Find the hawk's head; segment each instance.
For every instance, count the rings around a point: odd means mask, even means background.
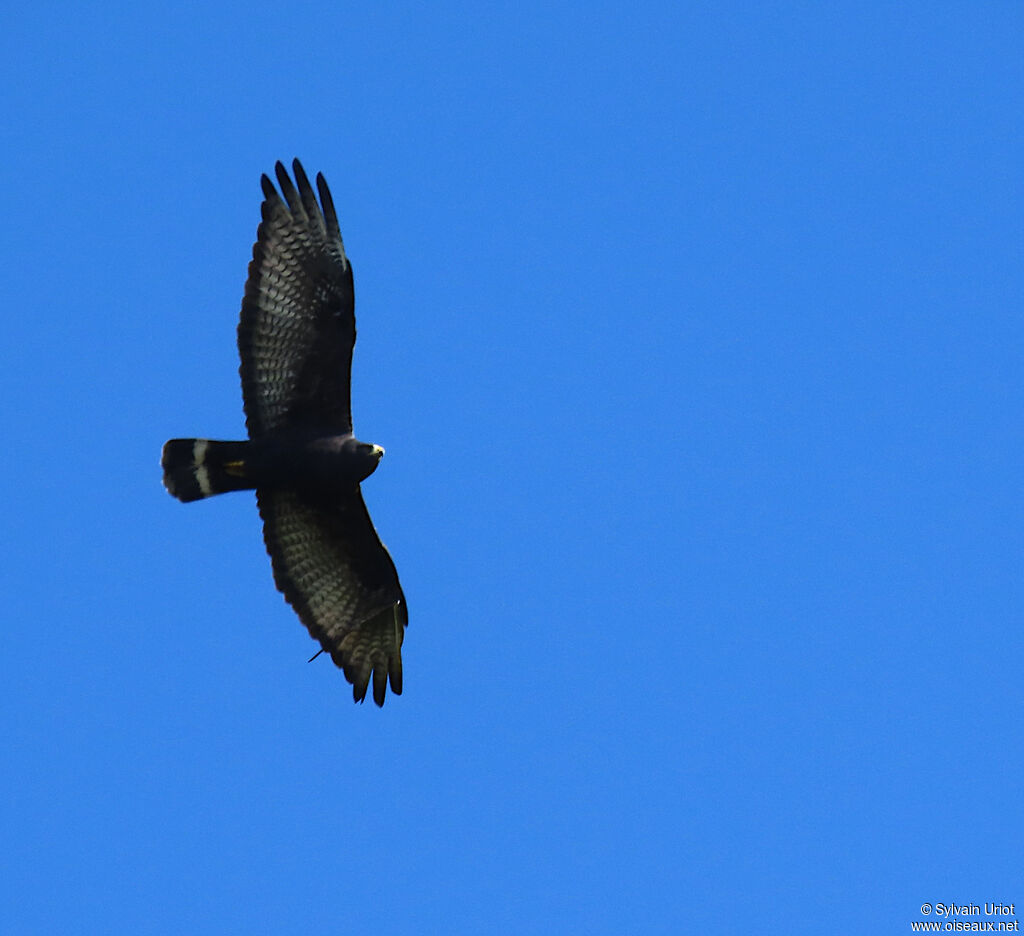
[[[343,447],[346,458],[346,467],[354,473],[358,481],[362,481],[375,471],[384,453],[383,447],[375,444],[365,443],[353,438],[346,441]]]

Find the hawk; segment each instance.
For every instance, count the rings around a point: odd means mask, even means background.
[[[308,630],[352,684],[354,701],[364,701],[372,676],[374,702],[383,706],[388,681],[394,694],[402,693],[401,646],[409,616],[393,560],[377,535],[362,497],[360,485],[377,467],[385,450],[354,437],[350,400],[351,359],[356,335],[352,268],[346,256],[332,197],[321,173],[315,179],[320,202],[297,158],[293,163],[294,183],[280,161],[275,168],[280,194],[265,173],[261,179],[264,199],[238,326],[241,381],[248,440],[171,439],[162,451],[163,483],[172,496],[187,503],[230,491],[254,489],[276,585]]]

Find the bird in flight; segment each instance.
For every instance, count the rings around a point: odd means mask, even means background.
[[[385,450],[354,437],[350,398],[351,359],[356,336],[352,268],[346,256],[332,197],[322,174],[316,176],[317,197],[298,159],[292,163],[294,184],[282,162],[274,168],[280,193],[266,174],[262,176],[262,218],[248,271],[238,330],[242,392],[248,437],[246,441],[217,441],[198,438],[169,440],[162,451],[163,482],[170,494],[185,503],[236,490],[255,490],[276,585],[308,630],[352,684],[354,700],[363,702],[372,679],[373,701],[383,706],[388,682],[396,695],[402,692],[401,646],[409,616],[393,560],[376,533],[361,493],[361,483],[376,470]]]

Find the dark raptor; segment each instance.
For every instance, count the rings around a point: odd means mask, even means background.
[[[360,485],[378,466],[384,449],[354,438],[350,399],[351,359],[356,336],[352,268],[346,256],[331,194],[321,173],[315,179],[320,202],[297,158],[293,163],[294,183],[280,161],[275,165],[280,194],[266,174],[262,176],[262,218],[249,267],[238,330],[241,384],[249,440],[170,439],[162,452],[163,483],[173,496],[186,503],[230,491],[254,489],[276,584],[308,630],[353,685],[354,700],[364,701],[372,676],[374,702],[383,706],[388,681],[394,694],[402,693],[401,646],[409,616],[393,560],[377,535],[362,497]]]

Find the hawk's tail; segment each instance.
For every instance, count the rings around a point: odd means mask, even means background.
[[[246,464],[248,442],[216,441],[204,439],[172,439],[165,444],[162,452],[163,482],[168,491],[184,503],[235,490],[253,489],[255,485],[247,479]]]

